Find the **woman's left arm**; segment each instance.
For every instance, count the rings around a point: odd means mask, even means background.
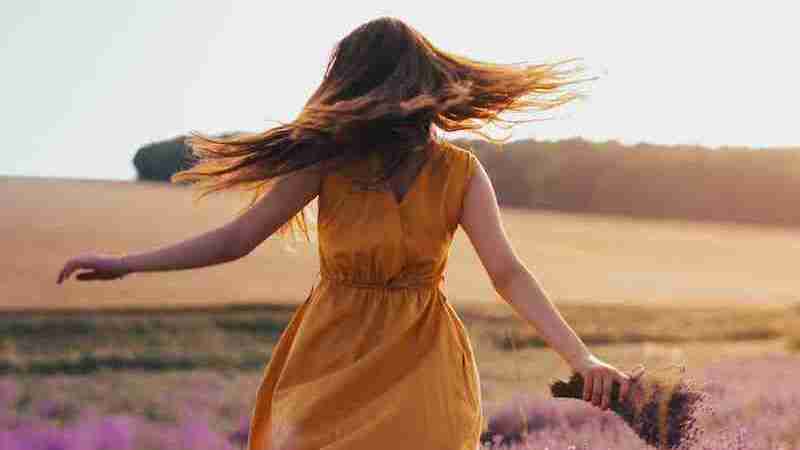
[[[133,272],[180,270],[208,266],[233,261],[248,254],[289,220],[318,195],[322,176],[317,169],[305,169],[284,176],[276,181],[266,194],[249,209],[231,222],[195,237],[151,251],[121,256],[114,256],[91,253],[81,255],[69,260],[58,275],[57,283],[61,283],[77,270],[84,269],[89,271],[78,274],[76,278],[80,280],[107,280],[119,278]]]

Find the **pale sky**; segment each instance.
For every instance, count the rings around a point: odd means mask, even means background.
[[[322,78],[325,62],[335,42],[361,23],[385,15],[399,17],[426,35],[440,48],[482,60],[499,62],[536,61],[578,57],[603,79],[590,85],[590,97],[556,113],[558,120],[530,123],[515,129],[514,138],[556,139],[577,136],[596,141],[615,139],[628,143],[770,146],[800,146],[800,128],[795,110],[800,103],[800,63],[797,59],[796,14],[789,1],[571,1],[543,2],[351,1],[320,2],[223,1],[58,1],[10,0],[0,10],[0,120],[4,131],[0,174],[106,179],[134,179],[132,156],[140,145],[195,130],[212,133],[233,130],[257,131],[274,125],[273,120],[290,121]]]

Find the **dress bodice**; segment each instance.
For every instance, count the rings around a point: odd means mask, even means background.
[[[345,173],[332,173],[324,177],[319,197],[318,230],[321,276],[349,284],[394,287],[437,283],[443,276],[453,236],[458,226],[467,184],[476,166],[477,160],[472,153],[448,143],[442,143],[436,147],[413,179],[402,199],[398,200],[391,190],[366,190],[359,187]]]

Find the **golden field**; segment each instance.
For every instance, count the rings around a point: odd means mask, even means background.
[[[84,251],[133,252],[171,243],[224,223],[233,217],[244,199],[234,195],[215,197],[193,204],[191,188],[148,183],[20,178],[0,178],[0,203],[3,212],[0,245],[7,256],[0,261],[0,283],[3,309],[16,309],[151,307],[155,308],[238,303],[294,303],[304,298],[317,275],[316,244],[296,243],[289,249],[283,240],[270,239],[248,257],[226,265],[166,274],[137,274],[112,283],[67,283],[59,287],[54,282],[61,265],[71,256]],[[685,307],[784,306],[796,302],[800,286],[794,263],[800,255],[800,230],[740,225],[640,219],[534,211],[503,210],[505,224],[516,249],[557,303],[615,303]],[[500,303],[464,234],[459,230],[453,246],[447,274],[446,293],[455,304]]]

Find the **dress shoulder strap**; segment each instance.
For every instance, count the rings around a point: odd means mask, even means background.
[[[448,215],[451,227],[454,228],[458,226],[465,197],[469,183],[479,164],[477,157],[470,151],[450,143],[444,143],[444,150],[445,154],[443,159],[446,167],[443,174],[438,174],[444,184],[444,200],[448,205]]]

